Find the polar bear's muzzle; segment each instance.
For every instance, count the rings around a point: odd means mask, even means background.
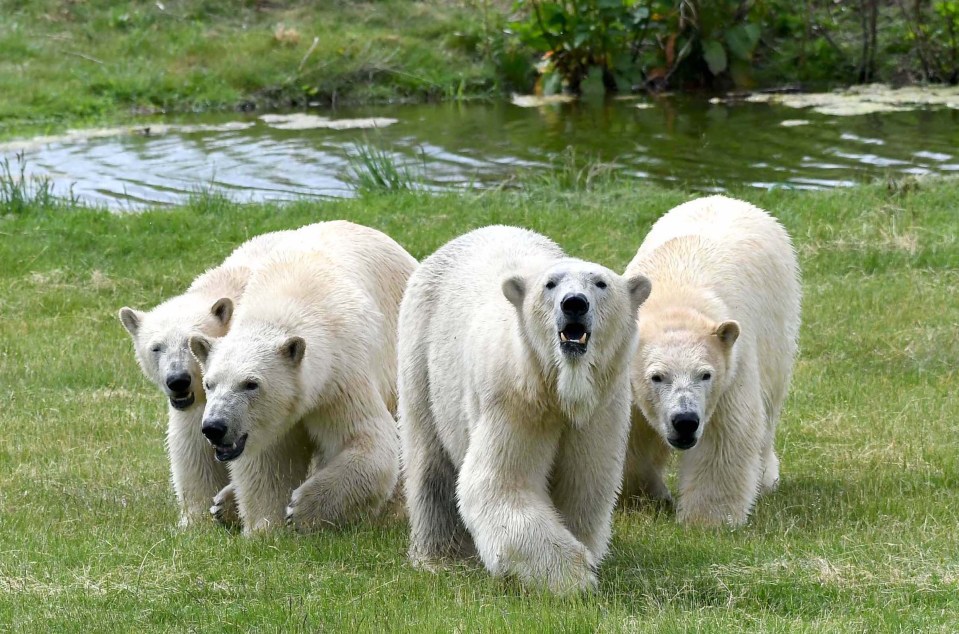
[[[166,376],[164,382],[166,388],[166,392],[171,406],[176,409],[181,411],[190,407],[195,401],[195,396],[192,387],[193,380],[189,372],[183,371],[170,373]]]
[[[228,437],[232,435],[225,420],[218,418],[203,419],[201,432],[215,449],[215,457],[217,461],[224,462],[236,459],[243,453],[248,437],[248,433],[243,434],[235,441],[230,443]]]
[[[585,324],[577,321],[575,322],[567,322],[559,331],[560,348],[564,354],[572,356],[578,356],[586,353],[590,334]]]
[[[248,434],[243,434],[238,440],[230,445],[214,445],[215,451],[215,457],[218,462],[227,462],[236,459],[243,453],[248,436]]]
[[[670,416],[670,422],[671,430],[667,437],[668,442],[676,449],[685,450],[689,449],[695,446],[698,441],[698,437],[696,433],[700,426],[700,418],[697,412],[690,411],[681,411]]]
[[[195,396],[193,392],[189,392],[184,396],[170,396],[169,399],[170,404],[174,409],[182,411],[188,409],[195,401]]]
[[[560,321],[558,334],[561,351],[568,356],[579,356],[585,353],[591,333],[588,327],[590,306],[587,297],[581,293],[568,293],[559,304],[562,314]]]

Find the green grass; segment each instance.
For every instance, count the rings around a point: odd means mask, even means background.
[[[477,47],[486,22],[478,4],[430,0],[388,0],[312,2],[305,0],[240,0],[228,3],[215,0],[87,0],[0,0],[0,136],[60,128],[66,125],[107,121],[130,115],[168,111],[177,112],[257,106],[261,109],[301,105],[488,95],[496,86],[494,67]]]
[[[307,537],[283,533],[249,540],[211,525],[184,533],[175,529],[177,516],[163,448],[165,404],[141,375],[115,311],[124,304],[147,307],[184,288],[194,276],[250,235],[324,219],[347,218],[387,231],[419,259],[471,227],[504,222],[530,227],[557,239],[569,252],[622,270],[656,216],[691,195],[623,182],[566,192],[537,185],[518,191],[433,196],[411,191],[332,202],[245,206],[199,195],[186,208],[117,215],[39,200],[20,213],[0,213],[0,615],[0,629],[19,631],[545,631],[600,632],[731,631],[955,631],[959,624],[959,445],[955,442],[959,340],[959,246],[956,227],[959,182],[926,182],[903,194],[877,186],[821,193],[747,192],[744,196],[780,216],[794,236],[801,256],[805,297],[800,360],[777,442],[783,462],[781,490],[761,500],[750,525],[736,531],[684,528],[656,510],[617,511],[611,553],[600,570],[600,593],[573,601],[543,597],[465,566],[436,576],[413,570],[405,563],[406,528],[397,520]]]

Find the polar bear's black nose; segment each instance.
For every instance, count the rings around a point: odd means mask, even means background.
[[[167,375],[166,380],[166,386],[175,394],[182,394],[188,391],[191,385],[191,378],[189,372],[181,372]]]
[[[694,412],[681,412],[673,415],[671,421],[673,426],[678,434],[683,437],[692,436],[698,428],[700,421],[698,414]]]
[[[213,444],[221,444],[222,441],[227,431],[227,424],[221,419],[215,419],[211,420],[204,420],[201,429],[202,434]]]
[[[580,317],[588,312],[589,304],[586,296],[580,293],[570,293],[565,296],[561,302],[561,309],[564,314],[569,317]]]

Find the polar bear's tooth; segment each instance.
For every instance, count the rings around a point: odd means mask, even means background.
[[[586,344],[587,336],[585,333],[576,341],[581,344]]]
[[[561,342],[565,342],[569,340],[568,339],[564,332],[560,332],[560,338]]]

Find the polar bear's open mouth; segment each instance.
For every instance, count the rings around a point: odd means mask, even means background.
[[[191,406],[195,401],[195,396],[192,391],[185,396],[180,397],[174,396],[169,396],[169,401],[172,407],[178,410],[184,410]]]
[[[215,457],[217,461],[224,462],[230,461],[236,459],[243,453],[248,436],[248,434],[243,434],[238,440],[231,445],[214,445],[215,449]]]
[[[585,353],[587,349],[587,345],[590,337],[590,333],[584,324],[576,322],[572,322],[565,325],[559,332],[560,346],[563,353],[573,356],[577,356]]]
[[[671,436],[667,438],[670,445],[679,450],[686,450],[695,446],[698,442],[695,437],[673,437]]]

